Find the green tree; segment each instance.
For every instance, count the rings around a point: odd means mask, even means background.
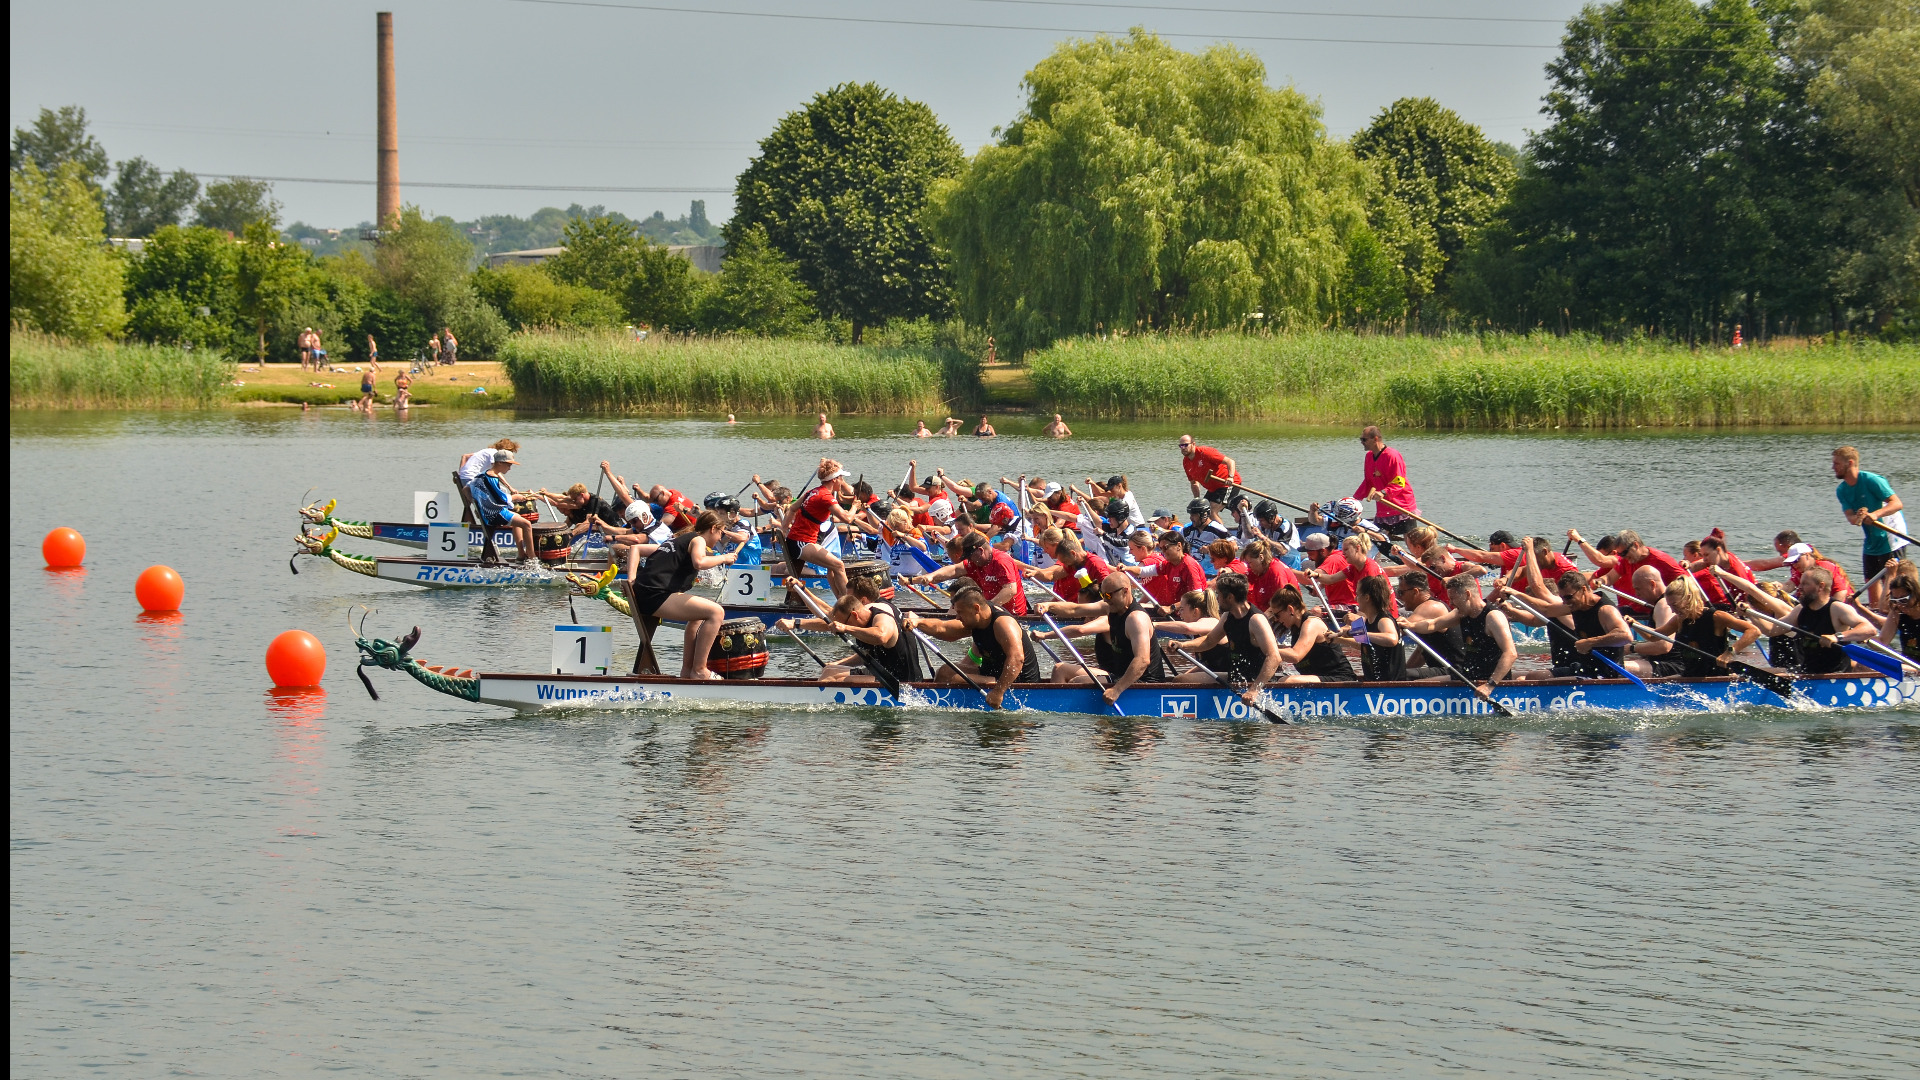
[[[751,227],[739,232],[710,288],[701,299],[696,319],[701,329],[718,332],[742,332],[768,336],[791,336],[802,332],[814,318],[813,297],[799,277],[797,266],[770,245],[762,228]]]
[[[1503,207],[1516,174],[1513,164],[1480,130],[1430,98],[1402,98],[1383,110],[1352,142],[1354,154],[1374,167],[1385,194],[1406,209],[1409,242],[1401,248],[1401,269],[1407,289],[1407,306],[1417,318],[1427,295],[1446,292],[1448,270]],[[1377,232],[1395,233],[1401,230],[1376,215],[1369,215]]]
[[[369,283],[392,292],[412,305],[430,332],[449,326],[461,343],[463,355],[488,357],[506,337],[508,327],[499,312],[478,297],[469,274],[474,257],[473,245],[450,218],[427,219],[416,206],[405,206],[398,227],[382,232],[369,273]]]
[[[225,350],[231,345],[240,322],[237,281],[239,246],[222,232],[201,227],[166,225],[154,232],[139,255],[127,266],[126,297],[130,309],[129,334],[142,340]]]
[[[244,177],[234,177],[225,181],[209,183],[195,209],[194,224],[225,231],[238,236],[252,223],[261,222],[278,226],[281,205],[272,198],[272,184]]]
[[[734,216],[723,231],[730,249],[754,226],[763,229],[771,246],[795,263],[823,313],[849,319],[856,344],[864,328],[892,318],[942,314],[951,304],[946,268],[921,219],[933,183],[959,174],[964,162],[958,146],[926,105],[899,98],[872,83],[834,86],[779,122],[736,183]]]
[[[1920,5],[1908,0],[1817,0],[1810,15],[1795,28],[1792,50],[1802,63],[1815,71],[1808,95],[1827,123],[1860,158],[1880,168],[1895,180],[1910,206],[1920,210]]]
[[[617,326],[625,319],[625,312],[619,300],[597,289],[559,282],[537,267],[506,265],[496,268],[479,268],[473,275],[474,286],[481,299],[500,312],[516,330],[534,327],[572,327],[583,328]]]
[[[271,222],[256,220],[244,226],[237,242],[235,274],[235,305],[238,316],[250,332],[257,362],[268,359],[270,333],[276,340],[283,335],[292,319],[295,305],[309,285],[307,266],[310,257],[301,245],[283,241]]]
[[[184,170],[177,170],[169,176],[140,156],[118,163],[113,184],[106,192],[107,221],[112,235],[120,237],[147,237],[162,227],[176,225],[199,196],[200,186],[194,175]]]
[[[107,152],[88,131],[85,109],[77,106],[63,106],[58,111],[42,108],[32,128],[15,128],[10,151],[10,171],[20,171],[29,160],[44,174],[53,174],[70,161],[79,166],[79,175],[83,182],[96,191],[108,174],[109,166]]]
[[[691,326],[701,285],[690,263],[643,235],[635,223],[608,215],[570,220],[562,239],[565,250],[542,265],[542,270],[561,283],[590,288],[619,298],[629,320],[661,328]]]
[[[1026,75],[1027,104],[994,145],[976,154],[963,178],[936,189],[932,223],[951,254],[961,312],[968,321],[989,327],[1015,355],[1058,336],[1135,327],[1235,327],[1257,309],[1274,328],[1322,325],[1338,316],[1350,247],[1367,226],[1368,172],[1344,147],[1326,139],[1316,106],[1295,90],[1269,88],[1257,57],[1221,45],[1195,55],[1138,29],[1130,37],[1065,43]]]
[[[126,321],[123,295],[124,258],[103,244],[103,215],[83,163],[71,160],[44,174],[30,155],[10,175],[10,321],[15,325],[79,340],[95,340],[118,335]]]

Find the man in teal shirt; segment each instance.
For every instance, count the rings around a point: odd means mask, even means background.
[[[1900,532],[1907,532],[1901,499],[1882,476],[1860,470],[1860,452],[1852,446],[1842,446],[1832,453],[1833,474],[1842,482],[1836,487],[1836,496],[1849,522],[1863,528],[1863,570],[1868,581],[1873,582],[1866,595],[1867,603],[1877,605],[1885,584],[1873,580],[1901,548],[1908,546],[1906,541],[1870,522],[1883,522],[1887,527]]]

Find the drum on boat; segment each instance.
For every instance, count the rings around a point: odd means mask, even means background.
[[[848,582],[864,578],[873,580],[879,587],[879,599],[891,601],[896,593],[890,570],[885,562],[877,560],[848,561],[845,565]]]
[[[514,512],[525,518],[530,522],[538,522],[540,518],[538,501],[530,496],[516,500],[513,505]]]
[[[709,653],[708,667],[728,680],[743,681],[757,679],[762,675],[768,663],[769,653],[765,638],[765,625],[759,618],[745,617],[723,621]]]
[[[537,524],[533,526],[534,544],[539,560],[544,563],[563,563],[569,558],[571,547],[571,539],[568,526],[562,522],[553,524]]]

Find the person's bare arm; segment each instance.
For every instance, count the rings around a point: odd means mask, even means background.
[[[992,604],[1005,607],[1021,590],[1019,582],[1010,582],[989,599]]]
[[[1010,618],[996,618],[994,622],[994,636],[1001,646],[1006,658],[1001,672],[997,678],[991,702],[997,708],[1005,693],[1016,681],[1024,664],[1025,657],[1024,638],[1017,620]]]
[[[1633,639],[1631,632],[1617,608],[1606,604],[1600,610],[1599,617],[1604,633],[1595,637],[1578,639],[1575,644],[1576,649],[1583,654],[1588,653],[1593,649],[1630,645]]]
[[[1127,614],[1123,627],[1133,651],[1133,656],[1126,670],[1112,681],[1105,694],[1108,701],[1116,701],[1122,692],[1136,683],[1146,671],[1153,656],[1154,643],[1151,621],[1144,613]]]

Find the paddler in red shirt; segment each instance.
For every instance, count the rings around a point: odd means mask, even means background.
[[[649,490],[648,500],[660,508],[659,519],[676,533],[692,528],[701,509],[679,491],[657,483]]]
[[[1568,538],[1580,546],[1585,556],[1599,569],[1595,580],[1630,593],[1633,574],[1643,566],[1652,566],[1659,572],[1663,586],[1681,576],[1690,574],[1684,563],[1666,552],[1649,548],[1634,530],[1623,530],[1613,535],[1616,546],[1614,554],[1607,554],[1587,544],[1576,530],[1569,529]]]
[[[976,583],[992,604],[1002,607],[1015,615],[1026,615],[1028,608],[1021,571],[1009,554],[993,547],[987,535],[980,531],[969,531],[957,541],[962,555],[960,560],[926,574],[914,575],[905,579],[911,584],[934,584],[964,575]]]
[[[847,481],[848,473],[835,459],[823,458],[817,470],[818,486],[789,505],[783,524],[786,538],[783,544],[787,575],[797,577],[803,572],[805,564],[810,563],[825,568],[830,586],[836,598],[845,595],[847,579],[844,563],[820,544],[823,527],[831,520],[853,525],[854,514],[840,506],[840,499],[852,496],[852,485]]]
[[[1081,590],[1095,586],[1113,571],[1101,556],[1085,551],[1077,535],[1059,526],[1050,526],[1038,533],[1037,542],[1046,555],[1055,561],[1055,565],[1033,572],[1033,579],[1049,582],[1054,592],[1064,602],[1081,603]]]
[[[1187,592],[1207,588],[1207,580],[1201,565],[1188,553],[1185,537],[1176,530],[1170,530],[1159,537],[1157,545],[1160,560],[1157,564],[1118,568],[1140,581],[1148,595],[1163,608],[1169,610]]]
[[[1298,576],[1277,558],[1274,543],[1266,538],[1258,538],[1248,543],[1241,553],[1248,570],[1249,603],[1257,610],[1265,611],[1269,600],[1281,587],[1290,586],[1297,590],[1301,587]]]
[[[1352,497],[1358,500],[1373,498],[1376,502],[1374,521],[1386,533],[1398,536],[1414,525],[1416,521],[1407,514],[1418,514],[1417,500],[1406,476],[1406,464],[1400,452],[1387,446],[1378,426],[1367,426],[1359,438],[1366,450],[1363,467],[1363,479]]]
[[[1193,496],[1200,497],[1215,491],[1223,491],[1230,486],[1239,486],[1241,477],[1233,460],[1214,448],[1197,444],[1191,435],[1184,434],[1179,437],[1179,448],[1183,458],[1183,469],[1189,481]]]
[[[1722,537],[1711,534],[1699,542],[1699,564],[1692,574],[1711,605],[1730,611],[1735,602],[1714,570],[1719,569],[1749,582],[1756,582],[1753,573],[1728,550]]]
[[[1314,570],[1306,572],[1325,589],[1327,601],[1339,607],[1351,607],[1357,605],[1356,590],[1359,580],[1366,577],[1385,576],[1377,562],[1367,555],[1371,544],[1365,536],[1355,535],[1347,537],[1342,543],[1340,550],[1331,554]],[[1397,616],[1397,601],[1389,601],[1394,610],[1389,613]]]

